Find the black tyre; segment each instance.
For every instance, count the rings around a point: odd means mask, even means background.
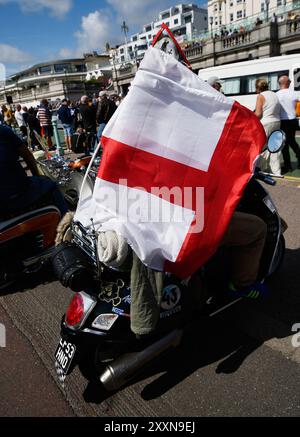
[[[78,202],[81,188],[84,177],[83,173],[74,172],[69,176],[71,177],[70,181],[60,188],[65,199],[71,207],[76,207]]]

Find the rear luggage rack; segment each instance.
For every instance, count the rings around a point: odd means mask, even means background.
[[[77,221],[72,223],[71,227],[73,235],[73,240],[76,245],[85,252],[87,256],[91,259],[94,265],[98,268],[98,272],[100,272],[100,264],[98,256],[97,239],[97,233],[94,228],[90,231],[86,231],[88,230],[79,222]]]

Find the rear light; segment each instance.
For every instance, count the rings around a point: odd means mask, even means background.
[[[72,329],[79,329],[83,324],[92,310],[96,304],[96,299],[89,295],[83,292],[75,294],[71,301],[65,316],[65,322],[68,327]]]

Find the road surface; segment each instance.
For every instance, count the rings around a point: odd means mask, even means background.
[[[287,247],[285,262],[279,274],[272,281],[270,285],[272,292],[264,302],[251,302],[245,301],[220,315],[208,321],[195,323],[186,334],[182,345],[178,350],[162,358],[137,381],[112,396],[107,397],[98,386],[89,386],[76,369],[67,381],[65,391],[59,386],[53,366],[53,356],[59,337],[60,319],[68,304],[71,294],[58,283],[49,272],[17,285],[0,297],[0,322],[6,326],[7,336],[7,348],[0,348],[0,388],[1,392],[0,415],[5,416],[146,416],[150,417],[161,416],[300,416],[299,386],[300,376],[300,347],[296,348],[292,345],[292,326],[300,321],[300,200],[300,181],[279,181],[278,185],[269,189],[283,217],[290,226],[286,233]]]

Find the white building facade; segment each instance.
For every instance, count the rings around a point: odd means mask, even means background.
[[[270,17],[275,13],[277,14],[293,8],[293,4],[297,2],[290,0],[208,0],[208,17],[209,29],[214,32],[224,26],[228,28],[241,25],[249,20],[259,17],[264,20],[267,16]]]
[[[114,57],[113,62],[118,65],[139,60],[143,57],[145,52],[151,44],[153,39],[161,27],[161,23],[165,23],[172,31],[172,32],[183,40],[193,40],[193,35],[208,29],[208,18],[207,9],[198,6],[193,4],[180,4],[160,12],[158,18],[154,21],[144,25],[142,31],[139,33],[132,35],[128,43],[120,46],[114,50]]]

